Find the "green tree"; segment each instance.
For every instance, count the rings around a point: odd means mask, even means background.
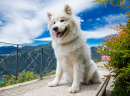
[[[104,66],[112,73],[116,73],[113,75],[112,75],[114,78],[114,89],[112,95],[113,96],[130,96],[130,12],[129,12],[124,15],[128,15],[128,20],[125,22],[127,23],[126,26],[123,26],[123,25],[119,23],[119,26],[113,27],[108,27],[110,28],[119,31],[118,35],[114,36],[115,35],[111,35],[107,36],[107,40],[106,38],[101,45],[97,47],[98,52],[102,54],[106,54],[111,57],[110,61]],[[126,6],[124,5],[123,1],[125,0],[117,0],[117,5],[114,6],[118,6],[122,8]],[[108,1],[109,0],[96,0],[92,2],[101,2],[102,6],[104,2],[105,8]],[[115,0],[110,0],[110,1],[113,6],[113,1]],[[128,5],[126,9],[128,9],[130,8]],[[102,48],[105,48],[105,50],[102,50]]]
[[[107,40],[106,38],[103,43],[101,43],[103,44],[97,47],[98,52],[100,52],[102,54],[107,54],[111,58],[109,62],[107,63],[109,64],[105,64],[105,67],[109,70],[110,70],[111,73],[116,73],[113,76],[115,80],[114,83],[115,88],[114,88],[113,92],[113,96],[130,96],[128,95],[130,92],[130,23],[126,23],[128,24],[125,26],[121,25],[123,24],[119,24],[119,26],[114,27],[109,27],[112,29],[119,31],[118,35],[114,36],[115,35],[111,35],[107,36]],[[102,47],[106,48],[104,49],[106,50],[102,50]]]
[[[117,2],[115,6],[113,3],[115,0],[94,0],[93,2],[101,2],[102,7],[104,4],[105,8],[108,2],[109,1],[110,1],[110,3],[114,6],[121,7],[121,8],[125,7],[124,0],[117,0]],[[127,5],[127,9],[130,8],[130,4],[128,7]],[[130,0],[129,0],[129,1],[130,1]]]
[[[28,74],[24,72],[20,77],[21,72],[20,74],[19,72],[20,79],[19,77],[18,83],[21,83],[26,81],[26,80],[22,78],[26,78],[26,74]]]
[[[20,76],[19,80],[14,80],[15,76],[10,74],[12,77],[11,77],[8,75],[5,76],[5,79],[3,80],[3,82],[6,82],[0,85],[0,87],[5,87],[5,86],[9,86],[14,84],[17,84],[17,83],[23,83],[24,82],[32,80],[37,79],[37,77],[36,74],[33,72],[28,71],[23,73],[23,74],[21,75],[21,73],[19,73],[19,76]],[[20,75],[21,75],[21,76]]]

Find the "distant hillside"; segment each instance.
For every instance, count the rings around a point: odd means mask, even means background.
[[[50,48],[52,51],[51,43],[49,43],[45,45],[33,46],[25,46],[18,49],[22,50],[26,50],[27,52],[27,50],[32,51],[37,51],[42,49],[40,48],[46,48],[44,49]],[[0,49],[0,54],[9,54],[16,50],[17,48],[13,46],[1,46]]]
[[[33,59],[36,58],[37,58],[32,64],[34,65],[38,72],[39,71],[40,73],[41,65],[41,56],[40,51],[41,53],[41,48],[43,48],[43,70],[47,69],[45,70],[48,71],[44,73],[44,74],[48,73],[56,68],[56,59],[54,57],[55,57],[53,48],[52,47],[50,42],[49,44],[36,46],[27,46],[19,48],[20,52],[17,54],[19,54],[18,57],[18,72],[21,72],[26,68],[29,70],[31,70],[35,71],[36,74],[38,74],[34,69],[31,64],[30,66],[29,63],[35,60]],[[11,55],[7,60],[6,58],[7,62],[7,68],[6,70],[7,72],[12,74],[15,75],[16,67],[16,52],[15,53]],[[0,47],[0,52],[1,52],[0,54],[8,54],[14,51],[15,50],[16,50],[16,47],[10,46],[8,47]],[[95,47],[91,47],[92,59],[102,60],[101,59],[100,55],[101,54],[97,53],[97,49]],[[4,69],[5,67],[5,63],[4,61],[1,65],[0,63],[0,67]],[[6,55],[1,55],[4,57],[6,57]],[[0,62],[2,59],[3,58],[0,58]],[[30,67],[27,68],[27,66],[28,66]],[[22,54],[20,53],[21,51],[22,53]],[[45,68],[48,67],[48,69]],[[54,60],[52,59],[54,58]],[[1,69],[0,71],[1,73]],[[37,56],[38,54],[38,57]]]
[[[44,49],[48,48],[52,48],[51,45],[51,43],[49,43],[45,45],[32,46],[26,46],[21,48],[21,50],[40,50],[42,48],[46,48]]]
[[[11,46],[4,46],[0,47],[0,54],[9,54],[17,49],[15,48],[17,47]]]
[[[32,46],[27,46],[19,48],[18,57],[18,72],[22,72],[26,67],[29,70],[34,70],[36,74],[38,74],[34,69],[31,64],[29,67],[29,63],[31,63],[36,58],[35,62],[32,63],[36,70],[40,72],[41,62],[41,56],[40,51],[41,53],[41,48],[43,48],[43,71],[48,65],[48,64],[52,59],[53,58],[54,58],[54,52],[51,46],[51,43],[48,43],[50,44],[35,46],[36,47]],[[16,65],[16,52],[11,55],[11,56],[6,59],[7,63],[7,68],[6,70],[7,72],[12,74],[15,75]],[[56,60],[55,58],[50,64],[49,69],[48,67],[47,72],[43,73],[46,74],[48,72],[49,72],[55,69],[56,67]],[[4,48],[1,53],[8,54],[14,51],[15,50],[10,50],[8,53],[9,48],[7,47],[8,48],[4,47],[1,47],[1,49]],[[0,63],[0,67],[4,69],[5,67],[5,63],[4,61],[1,65]],[[7,55],[0,55],[0,56],[4,57],[7,57]],[[4,59],[0,58],[0,62],[1,61]],[[14,49],[16,50],[15,46]],[[22,55],[21,53],[22,51]],[[1,69],[0,71],[1,73]],[[52,65],[54,66],[51,66]]]
[[[95,47],[91,47],[91,57],[92,59],[101,60],[101,54],[97,53],[97,48]]]

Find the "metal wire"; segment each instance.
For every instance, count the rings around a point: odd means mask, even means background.
[[[4,59],[0,59],[3,61],[0,61],[0,65],[5,62],[5,66],[4,70],[1,66],[0,69],[1,70],[3,71],[1,72],[0,73],[1,77],[3,75],[1,75],[2,73],[5,77],[5,74],[9,74],[7,75],[15,80],[4,81],[6,82],[0,82],[0,84],[6,83],[18,80],[21,80],[20,76],[21,77],[22,76],[24,72],[28,70],[29,67],[32,67],[31,71],[36,71],[41,78],[42,78],[42,74],[47,71],[47,70],[49,67],[55,69],[55,65],[53,64],[57,64],[53,61],[56,61],[53,59],[55,59],[54,55],[52,56],[50,56],[50,51],[51,53],[55,51],[51,50],[48,50],[52,48],[45,48],[44,51],[42,47],[41,49],[43,50],[41,51],[40,52],[36,50],[26,49],[26,47],[29,47],[27,46],[14,44],[10,43],[0,42],[1,43],[8,44],[17,45],[17,47],[15,48],[6,48],[10,50],[12,49],[16,49],[14,51],[9,54],[5,57],[1,56],[0,57]],[[16,75],[14,76],[7,72],[8,64],[7,59],[11,57],[11,56],[15,56],[16,54]],[[19,55],[25,58],[25,68],[19,76],[17,76],[18,72],[19,61],[18,57],[19,59]],[[28,55],[28,57],[23,54],[22,51],[23,50],[27,51]],[[42,65],[46,64],[45,63],[45,60],[43,63],[43,59],[45,59],[47,63],[46,67]],[[39,58],[41,54],[41,62],[38,58],[38,56]],[[37,65],[40,69],[38,71],[36,67]],[[24,46],[25,48],[25,49],[22,47],[20,48],[19,46]],[[36,54],[31,54],[30,51],[34,53]],[[26,64],[28,61],[29,65]],[[43,72],[43,68],[40,67],[44,67],[44,70]],[[28,78],[28,77],[25,78],[21,78],[23,79],[24,79]],[[5,48],[7,47],[3,47],[1,48]],[[16,51],[17,53],[17,54],[15,53]],[[52,65],[51,67],[49,66]],[[34,62],[34,66],[33,64]],[[31,78],[30,76],[29,79],[30,78]],[[34,56],[35,55],[37,56]],[[42,66],[39,66],[40,65]]]

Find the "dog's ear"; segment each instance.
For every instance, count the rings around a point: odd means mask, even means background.
[[[69,5],[65,5],[64,10],[67,14],[71,15],[72,13],[71,9]]]
[[[48,12],[47,15],[49,19],[50,21],[51,19],[52,14]]]

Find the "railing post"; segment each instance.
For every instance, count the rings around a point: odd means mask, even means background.
[[[42,79],[42,75],[44,74],[42,74],[43,68],[43,48],[41,48],[41,68],[40,79]]]
[[[17,73],[18,69],[18,49],[19,51],[18,46],[17,44],[17,48],[16,61],[16,78],[15,78],[17,81],[18,77],[18,71]]]

